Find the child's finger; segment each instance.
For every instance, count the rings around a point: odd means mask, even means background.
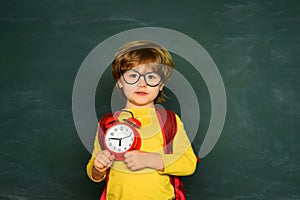
[[[102,152],[105,156],[109,158],[111,155],[111,153],[109,151],[105,150],[102,151]]]
[[[109,166],[111,164],[111,160],[106,157],[104,157],[96,159],[104,166]]]
[[[124,158],[128,158],[135,154],[139,153],[141,151],[139,151],[133,150],[135,151],[130,151],[125,153],[124,156]]]
[[[111,156],[108,152],[108,154],[105,152],[99,152],[101,153],[97,154],[95,160],[96,160],[101,164],[104,166],[110,166],[112,162],[111,158],[110,158]]]
[[[108,151],[106,150],[104,150],[103,153],[110,161],[114,161],[115,157],[115,156]]]
[[[110,158],[111,161],[114,161],[115,160],[115,156],[113,155],[111,155]]]

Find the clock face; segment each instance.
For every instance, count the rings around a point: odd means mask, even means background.
[[[115,125],[114,125],[107,130],[105,136],[105,144],[109,151],[110,150],[112,152],[119,153],[117,154],[123,153],[129,150],[131,150],[130,149],[134,143],[135,137],[133,129],[128,125],[126,124],[117,124]]]

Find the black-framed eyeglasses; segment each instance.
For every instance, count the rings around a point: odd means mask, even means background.
[[[138,82],[141,77],[143,77],[147,85],[151,87],[155,87],[159,85],[161,83],[162,79],[161,75],[158,73],[154,72],[150,72],[143,74],[142,74],[137,71],[133,69],[126,71],[122,71],[122,75],[125,82],[129,84],[134,84]]]

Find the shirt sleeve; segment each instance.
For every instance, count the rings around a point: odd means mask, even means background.
[[[94,179],[92,175],[93,166],[95,158],[99,151],[100,153],[101,149],[98,139],[98,133],[97,131],[94,142],[94,147],[91,158],[90,159],[86,167],[86,171],[88,176],[92,181],[96,182],[100,182],[104,180],[105,180],[106,175],[105,175],[99,180]]]
[[[178,116],[176,114],[177,128],[177,132],[174,138],[173,143],[173,153],[171,154],[163,154],[161,155],[164,165],[164,169],[163,171],[159,171],[160,174],[164,174],[180,176],[185,176],[193,174],[196,168],[197,159],[195,155],[188,137],[184,128],[184,126],[182,122]]]

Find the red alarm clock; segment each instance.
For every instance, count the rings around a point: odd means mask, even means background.
[[[114,155],[116,160],[124,160],[124,154],[129,151],[135,150],[139,150],[141,146],[141,140],[140,135],[136,128],[140,128],[141,126],[141,122],[135,118],[134,119],[133,113],[127,110],[122,110],[118,112],[127,112],[131,114],[131,117],[127,119],[124,119],[124,122],[119,122],[119,120],[115,117],[111,117],[107,119],[104,123],[104,124],[107,129],[104,134],[104,146],[106,150],[107,150]]]

